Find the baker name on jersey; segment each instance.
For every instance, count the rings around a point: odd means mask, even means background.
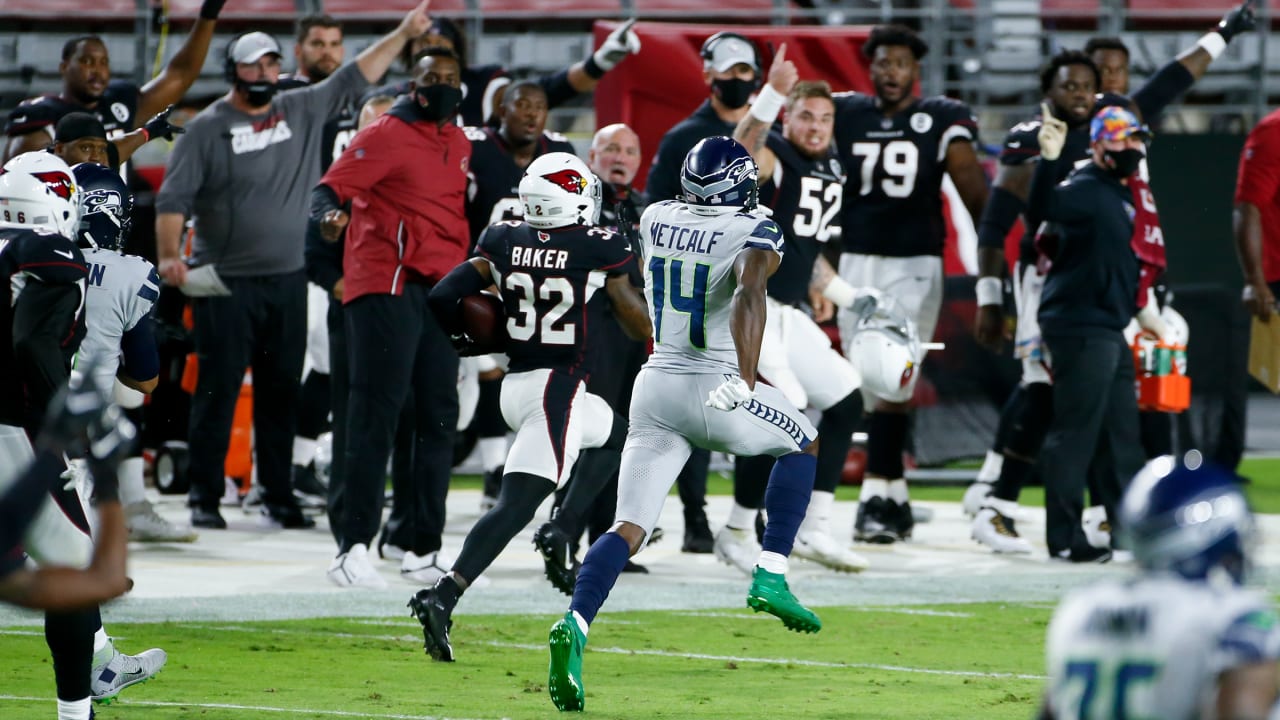
[[[684,252],[694,252],[704,254],[710,253],[715,244],[724,233],[720,231],[710,231],[655,222],[650,225],[649,231],[652,244],[656,247],[666,248]]]
[[[514,246],[511,253],[511,262],[513,266],[535,267],[547,269],[565,269],[569,254],[567,250],[560,249],[530,248]]]
[[[292,134],[286,120],[282,119],[268,127],[260,127],[256,125],[242,125],[231,128],[233,152],[237,155],[261,150],[267,146],[289,140]]]

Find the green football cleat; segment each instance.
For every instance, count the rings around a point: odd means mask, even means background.
[[[769,572],[758,566],[753,570],[753,581],[747,597],[747,606],[758,612],[763,611],[778,617],[788,629],[799,632],[816,633],[821,629],[821,620],[816,614],[801,604],[790,591],[784,575]]]
[[[548,687],[550,697],[557,708],[562,711],[583,711],[585,702],[585,693],[581,677],[582,669],[582,659],[586,640],[571,610],[563,618],[555,623],[549,632],[549,643],[550,657]]]

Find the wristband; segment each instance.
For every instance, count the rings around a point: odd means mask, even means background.
[[[848,308],[853,304],[856,298],[857,294],[856,290],[848,283],[839,277],[833,277],[822,291],[822,295],[841,308]]]
[[[593,54],[584,61],[584,72],[590,77],[597,80],[603,77],[607,71],[597,63]]]
[[[1002,284],[1000,279],[995,277],[986,276],[978,278],[975,288],[975,292],[979,306],[997,306],[1002,304]]]
[[[785,102],[785,97],[777,91],[770,85],[766,84],[751,105],[750,113],[752,117],[767,124],[772,124],[776,119]]]
[[[1197,41],[1197,45],[1204,50],[1215,60],[1224,52],[1227,46],[1227,41],[1224,36],[1215,30],[1205,34]]]

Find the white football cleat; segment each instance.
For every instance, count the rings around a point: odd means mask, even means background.
[[[836,571],[853,573],[860,572],[868,568],[870,564],[866,558],[848,548],[842,546],[827,532],[820,530],[804,531],[797,534],[791,555],[818,563]]]
[[[1015,521],[1007,512],[1012,508],[1016,508],[1016,504],[990,497],[984,501],[971,526],[971,535],[974,540],[998,553],[1021,554],[1033,554],[1033,548],[1029,542],[1018,534],[1015,525]]]
[[[115,648],[113,642],[109,642],[107,646],[94,655],[91,673],[91,697],[93,701],[108,704],[126,687],[147,681],[161,670],[167,662],[167,654],[162,649],[149,649],[135,656],[126,655]]]
[[[1110,526],[1104,506],[1092,506],[1084,509],[1082,516],[1082,526],[1088,543],[1095,548],[1111,548],[1111,537]]]
[[[139,542],[178,542],[185,543],[194,542],[199,535],[188,525],[176,525],[157,514],[151,503],[147,499],[125,506],[124,511],[129,540]]]
[[[421,556],[407,549],[401,563],[400,572],[402,579],[425,586],[432,586],[442,577],[448,573],[456,560],[441,549]]]
[[[742,571],[746,575],[751,576],[760,554],[761,548],[755,537],[755,528],[740,529],[724,526],[717,533],[714,540],[713,551],[716,557],[723,562]]]
[[[332,562],[327,571],[327,576],[331,582],[341,587],[359,587],[377,589],[388,587],[387,581],[376,571],[369,559],[367,546],[363,544],[356,544],[346,553],[338,555]]]
[[[993,492],[993,484],[981,481],[975,481],[965,491],[962,501],[962,505],[965,515],[971,518],[976,516],[981,509],[983,501]]]

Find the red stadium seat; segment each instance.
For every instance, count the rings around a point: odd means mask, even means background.
[[[343,19],[396,20],[403,18],[405,14],[419,4],[419,0],[382,0],[376,3],[371,3],[367,0],[324,0],[324,9],[326,13]],[[466,3],[462,0],[433,0],[430,7],[430,12],[448,17],[458,18],[466,11]]]
[[[297,17],[297,5],[295,0],[235,0],[227,3],[220,15],[220,19],[228,20],[247,19],[292,20]],[[201,4],[201,0],[169,0],[169,14],[176,19],[191,19],[197,17]]]
[[[4,0],[0,5],[0,17],[15,18],[50,19],[56,18],[99,19],[125,19],[132,18],[136,12],[136,3],[132,0],[100,0],[91,4],[78,0]]]
[[[1150,25],[1204,25],[1206,30],[1215,23],[1228,11],[1239,3],[1228,0],[1128,0],[1128,10],[1136,26],[1143,27]]]

